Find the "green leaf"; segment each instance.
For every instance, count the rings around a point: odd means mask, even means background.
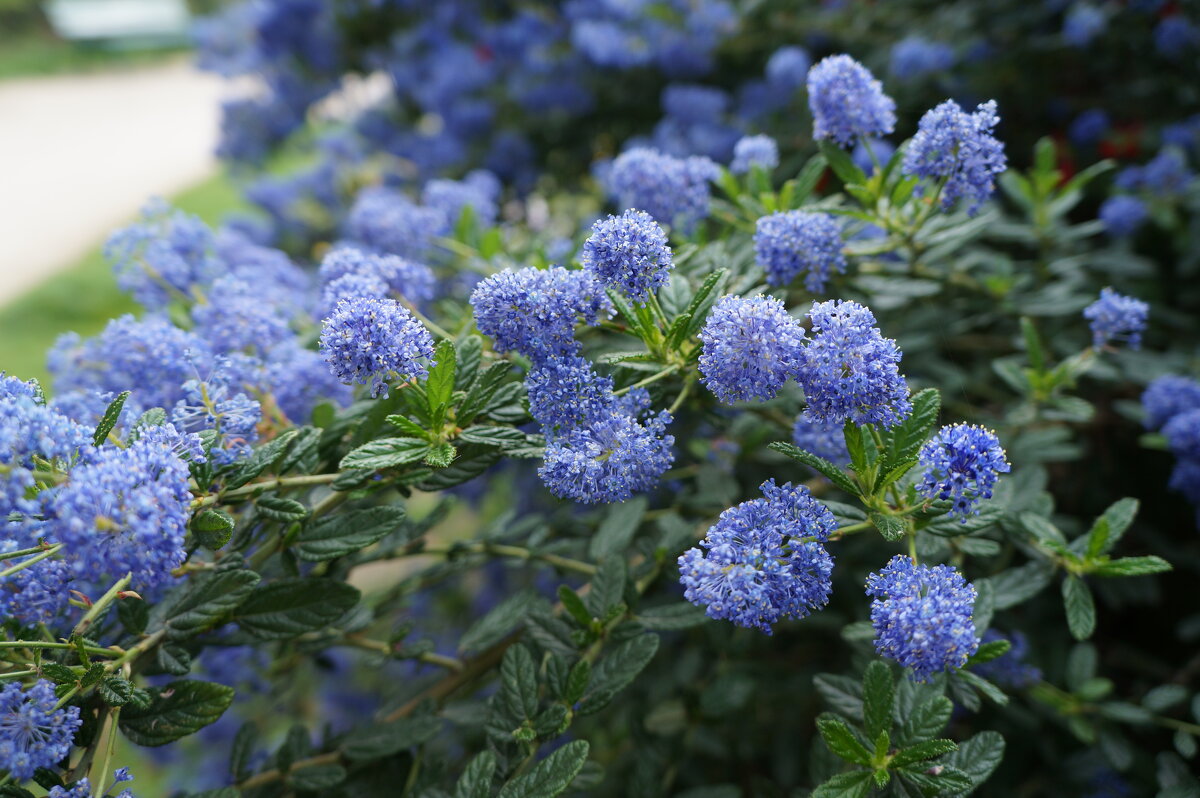
[[[365,761],[389,757],[401,751],[418,746],[435,737],[441,729],[442,724],[439,718],[431,716],[404,718],[391,723],[379,724],[356,729],[347,736],[340,746],[342,753],[351,761]]]
[[[890,469],[916,458],[920,448],[930,435],[937,424],[941,406],[940,391],[929,388],[918,392],[911,397],[913,409],[911,414],[897,427],[885,434],[884,438],[888,448],[886,462]]]
[[[811,798],[865,798],[870,791],[872,779],[872,771],[857,770],[852,772],[839,773],[817,787],[811,794]]]
[[[944,764],[966,774],[970,782],[970,790],[976,789],[985,782],[999,764],[1003,757],[1005,746],[1003,737],[995,731],[984,731],[958,744],[958,750],[951,753],[943,760]]]
[[[68,684],[73,685],[79,682],[82,671],[75,668],[57,663],[42,663],[40,670],[40,676],[51,681],[56,684]]]
[[[647,506],[646,496],[637,496],[632,499],[613,505],[610,509],[591,540],[588,553],[593,560],[600,561],[611,556],[623,554],[632,540],[644,516]]]
[[[242,631],[262,640],[272,640],[294,637],[304,633],[323,629],[338,619],[356,605],[361,597],[358,590],[345,583],[319,578],[292,578],[279,580],[271,584],[256,588],[237,610],[234,618]]]
[[[335,764],[315,764],[297,768],[288,772],[287,783],[296,790],[308,791],[335,787],[347,778],[347,771],[342,766]]]
[[[991,701],[1002,706],[1009,702],[1009,697],[998,686],[978,675],[968,670],[960,670],[953,673],[951,677],[965,683],[976,690]]]
[[[1138,511],[1139,503],[1137,499],[1126,497],[1109,506],[1096,521],[1088,535],[1088,556],[1093,557],[1109,552],[1116,544],[1131,524]]]
[[[103,445],[118,421],[125,402],[131,392],[123,391],[115,397],[106,409],[94,433],[93,440],[93,445],[99,447]]]
[[[410,464],[421,460],[430,452],[430,447],[426,441],[414,438],[384,438],[367,443],[349,452],[340,463],[341,469],[370,469],[377,470]]]
[[[630,330],[641,340],[646,341],[651,339],[653,330],[644,325],[641,316],[637,314],[624,295],[620,292],[612,288],[606,288],[606,294],[619,314],[625,321]]]
[[[585,711],[589,712],[596,711],[609,702],[615,694],[626,687],[649,663],[659,648],[659,637],[653,634],[643,634],[624,641],[608,650],[593,669],[590,691],[584,701]]]
[[[808,160],[794,179],[790,207],[799,208],[816,187],[828,164],[821,153],[816,153]]]
[[[454,386],[455,390],[468,390],[477,375],[482,358],[483,342],[482,336],[475,334],[470,334],[462,337],[455,343],[457,364]]]
[[[428,440],[429,431],[417,423],[406,416],[397,414],[386,416],[386,421],[406,433],[408,437],[412,437],[421,440]]]
[[[244,569],[215,572],[193,577],[185,590],[168,594],[168,598],[153,609],[152,618],[165,630],[167,639],[172,640],[184,639],[217,625],[248,598],[261,579],[257,573]]]
[[[627,579],[627,567],[623,558],[614,556],[603,559],[600,563],[598,569],[591,582],[591,589],[584,600],[590,614],[597,618],[603,618],[621,603]]]
[[[351,554],[375,543],[400,528],[406,516],[405,507],[398,505],[387,505],[347,512],[322,518],[303,527],[295,539],[291,549],[303,560],[313,562],[333,559]]]
[[[824,159],[840,180],[845,186],[866,184],[867,180],[865,173],[855,164],[848,153],[833,143],[823,139],[819,144],[819,150]]]
[[[861,682],[844,675],[830,674],[818,674],[814,679],[814,686],[823,699],[837,712],[853,720],[861,721],[864,716],[864,711]]]
[[[974,654],[969,657],[964,667],[968,667],[989,662],[1003,655],[1009,651],[1011,647],[1010,641],[1006,640],[997,640],[986,643],[981,643]]]
[[[456,415],[456,421],[461,426],[469,425],[474,418],[490,409],[494,398],[512,369],[512,363],[505,361],[492,364],[477,377],[467,395],[459,405]]]
[[[457,456],[459,451],[450,443],[441,443],[433,446],[429,447],[423,462],[427,465],[434,468],[443,469],[449,467]]]
[[[864,706],[864,723],[867,737],[871,739],[878,737],[881,733],[891,729],[893,717],[894,695],[894,680],[888,665],[878,660],[874,660],[868,666],[864,674],[863,684]]]
[[[586,761],[589,749],[588,741],[577,740],[568,743],[535,766],[531,771],[508,782],[498,793],[498,798],[552,798],[564,792],[581,769]]]
[[[822,738],[831,751],[842,759],[861,765],[868,765],[871,760],[871,754],[854,734],[846,723],[836,716],[829,713],[824,713],[817,718],[816,723]]]
[[[227,478],[226,489],[232,489],[240,487],[257,477],[272,466],[282,457],[293,441],[300,433],[300,429],[290,429],[280,434],[272,440],[254,450],[252,454]]]
[[[869,518],[872,523],[885,539],[889,541],[894,541],[899,540],[905,536],[906,530],[904,522],[898,517],[878,512],[869,512]]]
[[[513,716],[520,719],[531,719],[536,712],[538,703],[538,689],[537,670],[529,650],[522,644],[518,643],[511,646],[505,651],[500,667],[500,697],[508,707]]]
[[[971,779],[960,769],[939,765],[935,775],[931,774],[924,764],[920,764],[897,770],[904,779],[918,786],[924,795],[960,795],[971,788]]]
[[[111,706],[123,706],[131,701],[133,694],[133,685],[123,677],[113,676],[106,679],[98,685],[97,692],[103,701]]]
[[[192,519],[191,527],[197,543],[207,549],[215,551],[227,544],[231,538],[235,525],[234,519],[222,511],[214,509],[205,509]]]
[[[462,431],[458,436],[459,440],[482,445],[499,447],[503,449],[527,445],[528,439],[526,434],[520,430],[512,427],[480,425],[471,427]]]
[[[437,345],[434,357],[437,364],[430,369],[426,384],[426,393],[432,428],[436,430],[441,428],[445,418],[445,411],[449,406],[454,388],[457,364],[457,356],[454,342],[448,339],[443,339]]]
[[[892,766],[901,767],[930,759],[957,750],[958,746],[954,741],[947,739],[935,739],[921,742],[901,750],[892,758]]]
[[[808,466],[826,477],[838,487],[849,494],[857,496],[860,491],[841,468],[826,460],[788,443],[780,442],[774,442],[769,445],[769,448],[803,464]]]
[[[1120,577],[1139,576],[1160,573],[1172,570],[1172,565],[1158,556],[1140,556],[1134,557],[1122,558],[1103,563],[1094,567],[1091,572],[1099,576],[1110,577]]]
[[[559,585],[557,592],[560,600],[568,614],[581,626],[585,628],[590,627],[594,617],[583,601],[573,589],[566,585]]]
[[[591,669],[589,661],[581,658],[570,670],[563,693],[563,700],[569,704],[574,704],[582,698],[591,680]]]
[[[497,642],[519,625],[530,611],[535,602],[535,595],[529,592],[518,592],[506,598],[485,615],[470,626],[459,640],[459,652],[468,653],[477,652]]]
[[[494,753],[485,750],[475,756],[468,764],[463,774],[459,779],[455,787],[453,798],[490,798],[492,792],[491,788],[496,769],[496,759]]]
[[[1091,591],[1083,580],[1074,575],[1068,575],[1064,580],[1062,586],[1063,599],[1069,628],[1072,636],[1081,641],[1089,638],[1094,631],[1096,622],[1095,609]]]
[[[636,619],[641,625],[648,629],[661,631],[687,629],[705,623],[709,620],[705,610],[689,603],[675,603],[642,610],[637,614]]]
[[[921,742],[929,739],[943,730],[949,722],[953,709],[954,704],[949,698],[939,695],[928,701],[918,704],[904,719],[903,734],[899,738],[911,743]]]
[[[151,700],[149,706],[141,709],[131,703],[123,708],[119,718],[119,726],[126,737],[136,744],[149,747],[161,746],[191,734],[217,720],[233,701],[234,692],[232,688],[214,683],[190,680],[179,680],[162,687],[149,689]]]
[[[256,502],[256,507],[260,514],[277,521],[287,523],[301,520],[308,516],[309,510],[306,506],[295,500],[273,495],[266,495],[259,498]]]
[[[1028,600],[1047,587],[1052,581],[1055,571],[1052,565],[1044,561],[1036,560],[1018,567],[1004,571],[987,579],[993,588],[995,610],[1003,610],[1016,606]]]
[[[677,349],[683,341],[696,333],[702,325],[709,309],[714,303],[729,273],[724,269],[719,269],[707,276],[683,312],[673,320],[667,334],[667,345],[669,349]]]

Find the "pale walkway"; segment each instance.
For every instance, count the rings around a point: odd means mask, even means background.
[[[174,194],[209,175],[216,168],[212,154],[217,137],[221,80],[195,71],[185,60],[151,68],[101,74],[15,80],[0,83],[0,306],[74,261],[106,237],[111,229],[131,219],[149,196]]]

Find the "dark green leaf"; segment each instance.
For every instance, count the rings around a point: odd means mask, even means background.
[[[994,771],[1003,757],[1005,744],[1001,735],[993,731],[984,731],[959,744],[958,750],[946,756],[943,761],[947,766],[952,767],[966,774],[970,781],[970,790],[978,788]]]
[[[93,440],[93,445],[99,447],[103,445],[118,421],[126,399],[130,396],[130,391],[123,391],[115,397],[107,407],[94,433]]]
[[[479,651],[497,642],[508,634],[521,623],[535,603],[536,599],[535,595],[529,592],[519,592],[508,597],[469,627],[459,640],[459,650],[464,653],[471,653]]]
[[[131,700],[133,693],[133,685],[123,677],[113,676],[104,680],[97,688],[97,692],[103,701],[111,706],[123,706]]]
[[[648,629],[661,631],[685,629],[705,623],[708,619],[705,610],[689,603],[675,603],[642,610],[636,615],[636,620]]]
[[[291,548],[304,561],[322,561],[344,556],[360,550],[377,542],[400,528],[406,516],[405,508],[400,505],[385,505],[328,516],[302,527]]]
[[[195,536],[196,542],[207,549],[215,551],[227,544],[231,537],[235,526],[234,518],[218,509],[205,509],[192,519],[191,528]]]
[[[493,401],[501,386],[512,369],[512,365],[506,361],[492,364],[479,375],[458,408],[456,416],[457,423],[463,426],[467,425],[479,415],[491,409]]]
[[[957,750],[956,743],[948,739],[935,739],[918,743],[899,751],[892,760],[892,766],[901,767],[930,759]]]
[[[1094,556],[1106,553],[1111,550],[1122,537],[1134,519],[1139,509],[1139,503],[1137,499],[1127,497],[1119,500],[1107,508],[1098,519],[1089,533],[1088,550],[1090,555]]]
[[[331,788],[344,781],[347,776],[347,771],[338,764],[314,764],[293,769],[288,774],[287,780],[289,785],[298,790],[307,791]]]
[[[591,582],[591,588],[584,600],[589,612],[593,617],[602,618],[621,603],[627,579],[627,568],[624,558],[612,556],[601,560],[598,569]]]
[[[161,688],[150,688],[151,702],[144,710],[131,703],[122,709],[119,720],[120,728],[127,738],[136,744],[150,747],[164,745],[191,734],[217,720],[233,701],[234,692],[232,688],[214,683],[181,679]]]
[[[428,466],[439,469],[443,469],[449,467],[458,454],[457,450],[451,443],[441,443],[429,447],[423,461]]]
[[[563,693],[563,700],[569,704],[574,704],[581,699],[591,679],[591,670],[590,663],[585,659],[579,659],[571,669],[568,675]]]
[[[280,434],[272,440],[254,450],[252,454],[227,478],[226,488],[231,489],[240,487],[257,477],[276,463],[280,459],[296,437],[300,434],[299,429],[291,429]]]
[[[780,442],[770,443],[769,448],[806,465],[828,478],[838,487],[849,494],[858,496],[859,490],[841,468],[826,460],[788,443]]]
[[[499,791],[498,798],[552,798],[564,792],[582,768],[587,758],[589,747],[588,741],[577,740],[568,743],[539,763],[529,772],[510,781]]]
[[[719,295],[727,275],[726,270],[720,269],[707,276],[683,312],[673,320],[667,335],[667,346],[672,349],[678,348],[682,342],[699,330],[704,321],[708,309]]]
[[[185,589],[168,595],[167,599],[154,609],[152,616],[155,622],[165,629],[167,639],[183,639],[215,626],[231,613],[249,596],[260,580],[259,574],[243,569],[210,573],[194,577]]]
[[[990,642],[980,644],[977,650],[967,661],[965,667],[969,667],[988,662],[1002,656],[1010,650],[1012,644],[1007,640],[995,640]]]
[[[819,144],[820,153],[833,171],[844,185],[864,184],[868,181],[863,171],[855,164],[848,153],[835,144],[823,139]]]
[[[522,431],[512,427],[494,426],[481,425],[468,428],[457,436],[461,440],[482,445],[500,447],[506,449],[515,446],[527,446],[527,435]]]
[[[871,754],[867,749],[857,738],[846,723],[836,716],[826,713],[818,717],[816,723],[822,738],[831,751],[842,759],[861,765],[867,765],[871,759]]]
[[[911,397],[913,409],[911,414],[898,426],[885,435],[888,448],[886,463],[890,469],[916,458],[918,451],[937,425],[941,404],[940,393],[935,389],[930,388],[919,391]]]
[[[1094,631],[1096,622],[1095,609],[1091,591],[1083,580],[1074,575],[1068,575],[1064,580],[1062,586],[1063,599],[1069,628],[1076,640],[1084,640],[1090,637]]]
[[[1095,567],[1092,572],[1099,576],[1112,577],[1120,577],[1139,576],[1160,573],[1172,570],[1171,564],[1157,556],[1141,556],[1135,557],[1122,558],[1103,563]]]
[[[601,561],[608,557],[623,554],[631,542],[646,511],[647,499],[643,496],[638,496],[627,501],[618,503],[612,506],[592,538],[589,547],[589,555],[593,560]]]
[[[377,470],[396,467],[421,461],[429,452],[431,448],[426,441],[415,438],[385,438],[364,444],[348,453],[341,462],[340,467],[344,469],[368,469]]]
[[[444,338],[438,344],[433,357],[437,364],[430,369],[426,384],[426,392],[432,429],[440,429],[453,394],[457,365],[457,354],[453,341]]]
[[[1045,561],[1037,560],[1018,567],[1004,571],[988,579],[994,591],[994,605],[996,610],[1008,609],[1030,599],[1050,584],[1054,574],[1054,567]]]
[[[190,671],[192,662],[190,653],[184,648],[178,645],[168,644],[159,647],[156,656],[156,663],[159,669],[169,674],[177,676],[185,675]]]
[[[817,691],[833,710],[853,720],[862,721],[864,714],[862,688],[859,681],[843,675],[827,674],[819,674],[814,679],[814,686]]]
[[[894,698],[894,680],[888,665],[878,660],[874,660],[868,666],[865,672],[863,682],[864,708],[864,726],[868,738],[874,739],[882,732],[890,730],[892,725]]]
[[[456,784],[453,798],[490,798],[492,792],[491,788],[496,769],[496,757],[491,751],[483,751],[475,756],[468,764],[463,774]]]
[[[593,670],[591,682],[592,686],[584,702],[588,707],[588,711],[594,711],[611,699],[613,695],[628,685],[646,667],[657,651],[659,644],[658,636],[653,634],[642,634],[611,647],[599,661]]]
[[[838,774],[817,787],[812,793],[810,798],[865,798],[871,789],[872,771],[859,770]]]
[[[907,743],[914,743],[924,741],[929,739],[943,730],[949,722],[953,708],[953,702],[944,696],[939,695],[914,707],[913,711],[903,718],[904,724],[902,737],[898,737]]]
[[[906,530],[904,522],[898,517],[878,512],[870,512],[868,516],[872,523],[885,539],[891,541],[899,540],[905,536]]]
[[[386,417],[386,421],[397,427],[407,434],[408,437],[416,438],[420,440],[427,440],[429,433],[425,428],[403,415],[394,414]]]
[[[260,639],[269,640],[288,638],[308,632],[321,630],[338,619],[357,604],[360,598],[359,591],[348,584],[320,578],[294,578],[280,580],[254,590],[235,612],[235,619],[241,630]]]
[[[584,602],[573,589],[566,585],[560,585],[557,591],[560,600],[568,614],[581,626],[585,628],[589,628],[594,617]]]
[[[256,502],[256,506],[260,514],[277,521],[286,523],[304,519],[310,513],[306,506],[295,500],[272,495],[266,495],[259,498]]]
[[[507,648],[501,663],[500,673],[501,697],[515,718],[530,719],[535,715],[538,703],[538,689],[537,670],[530,652],[523,644],[517,643]]]
[[[454,385],[454,390],[467,391],[475,379],[482,359],[483,341],[481,336],[476,334],[471,334],[462,337],[455,343],[457,363]]]
[[[390,723],[374,725],[356,729],[347,736],[341,745],[341,752],[352,761],[363,761],[386,758],[404,750],[418,746],[435,737],[441,728],[441,722],[437,717],[425,716],[421,717],[406,718]]]

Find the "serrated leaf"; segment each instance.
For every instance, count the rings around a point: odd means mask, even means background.
[[[834,711],[853,720],[862,721],[864,714],[864,710],[861,683],[857,680],[844,675],[832,674],[818,674],[814,679],[814,686],[818,692]]]
[[[428,466],[439,469],[443,469],[449,467],[457,456],[459,451],[450,443],[441,443],[429,447],[423,461]]]
[[[600,561],[607,557],[622,554],[630,544],[644,516],[648,503],[645,496],[639,496],[611,506],[596,532],[592,537],[588,551],[589,555],[593,560]]]
[[[456,421],[461,426],[469,425],[474,418],[490,409],[497,393],[512,369],[512,365],[507,362],[500,362],[491,365],[477,377],[467,395],[459,405],[456,414]]]
[[[567,613],[581,626],[585,628],[589,628],[594,617],[583,601],[573,589],[566,585],[560,585],[557,590],[557,595]]]
[[[1011,648],[1011,643],[1007,640],[995,640],[990,642],[980,644],[974,654],[969,657],[964,667],[968,667],[989,662],[1007,653]]]
[[[352,761],[363,761],[386,758],[404,750],[418,746],[435,737],[441,729],[441,722],[439,718],[431,716],[404,718],[391,723],[375,725],[357,729],[348,734],[340,747],[343,754]]]
[[[970,781],[969,791],[976,789],[985,782],[1002,760],[1005,747],[1004,739],[999,733],[992,731],[983,731],[965,741],[959,743],[958,750],[946,756],[943,761],[947,766],[955,768],[966,775]]]
[[[77,683],[82,675],[82,670],[57,663],[42,663],[40,668],[39,675],[55,684],[68,684],[73,685]]]
[[[921,742],[903,749],[895,754],[891,764],[896,767],[902,767],[937,757],[956,750],[958,746],[954,741],[947,739],[934,739]]]
[[[915,743],[929,739],[943,730],[950,720],[953,709],[953,702],[944,696],[937,696],[931,700],[917,705],[904,719],[903,734],[901,738],[908,743]]]
[[[567,789],[586,761],[589,749],[588,741],[577,740],[568,743],[539,763],[529,772],[510,781],[499,791],[498,798],[552,798],[559,795]]]
[[[407,434],[407,436],[421,440],[426,440],[429,433],[425,428],[405,416],[397,414],[393,414],[386,417],[387,422],[397,427]]]
[[[464,430],[457,436],[459,440],[482,445],[499,447],[505,449],[515,446],[523,446],[527,444],[527,434],[513,427],[479,425]]]
[[[1084,581],[1075,575],[1068,575],[1064,580],[1062,586],[1063,599],[1069,628],[1073,637],[1078,640],[1087,640],[1095,630],[1096,619],[1094,602],[1090,590]]]
[[[1030,599],[1050,584],[1055,572],[1054,567],[1045,561],[1036,560],[988,578],[994,593],[994,605],[996,610],[1008,609]]]
[[[885,434],[887,449],[886,463],[888,468],[894,468],[898,465],[915,459],[921,447],[930,436],[937,424],[941,406],[940,391],[928,387],[911,396],[912,412],[902,423]]]
[[[115,397],[107,407],[93,435],[93,445],[97,447],[102,446],[118,422],[121,413],[125,402],[130,395],[131,391],[123,391]]]
[[[837,774],[814,789],[810,798],[865,798],[870,790],[872,779],[872,771],[859,770]]]
[[[192,519],[191,528],[195,536],[196,542],[205,548],[214,551],[218,550],[228,543],[231,538],[235,525],[234,519],[222,511],[214,509],[205,509]]]
[[[123,706],[131,700],[133,693],[133,685],[122,677],[113,676],[101,682],[97,689],[97,693],[103,701],[111,706]]]
[[[152,617],[165,631],[168,640],[184,639],[217,625],[247,599],[260,581],[259,575],[253,571],[239,569],[212,573],[194,577],[186,589],[168,595],[167,599],[154,608]]]
[[[300,429],[290,429],[280,434],[272,440],[253,450],[252,454],[227,478],[226,485],[227,489],[239,488],[257,477],[276,463],[283,455],[300,433]]]
[[[298,501],[278,496],[266,495],[259,498],[256,502],[256,507],[260,514],[277,521],[284,522],[290,522],[304,519],[309,513],[309,509]]]
[[[366,443],[349,452],[340,463],[341,469],[366,469],[377,470],[396,467],[417,462],[425,458],[430,451],[430,446],[426,441],[415,438],[385,438]]]
[[[259,639],[268,640],[290,638],[307,632],[321,630],[338,619],[356,605],[360,598],[360,591],[345,583],[319,578],[292,578],[280,580],[268,585],[256,588],[237,610],[234,617],[241,630]]]
[[[897,541],[904,537],[906,533],[906,528],[904,523],[901,519],[894,516],[878,512],[870,512],[868,516],[871,522],[884,538],[889,541]]]
[[[1172,565],[1158,556],[1143,556],[1122,558],[1103,563],[1094,567],[1091,572],[1099,576],[1108,577],[1126,577],[1147,575],[1166,572],[1172,570]]]
[[[1132,523],[1139,509],[1139,503],[1137,499],[1127,497],[1121,499],[1109,506],[1097,520],[1089,534],[1089,554],[1095,545],[1095,551],[1093,556],[1106,553],[1112,549],[1119,541]]]
[[[868,666],[864,674],[863,684],[864,708],[864,726],[868,738],[873,739],[890,729],[892,725],[894,701],[894,680],[888,665],[878,660],[874,660]]]
[[[336,786],[347,778],[347,771],[342,766],[335,764],[316,764],[296,768],[288,772],[287,781],[290,786],[297,790],[307,791],[330,788]]]
[[[437,345],[434,357],[436,364],[429,371],[426,383],[426,393],[432,428],[436,430],[441,428],[445,418],[445,412],[450,403],[454,388],[457,365],[457,354],[453,341],[443,338]]]
[[[217,720],[233,701],[234,692],[232,688],[215,683],[181,679],[161,688],[150,688],[150,705],[142,709],[132,702],[124,707],[119,717],[119,726],[126,737],[136,744],[149,747],[161,746],[191,734]]]
[[[313,562],[333,559],[359,551],[377,542],[400,528],[406,516],[405,508],[400,505],[387,505],[351,511],[322,518],[303,527],[296,537],[291,549],[302,560]]]
[[[496,769],[496,757],[491,751],[483,751],[475,756],[468,764],[463,774],[456,784],[453,798],[490,798],[492,792],[491,787]]]
[[[871,760],[871,754],[867,749],[855,736],[846,723],[836,716],[826,713],[817,718],[816,723],[819,733],[831,751],[842,759],[861,765],[868,765]]]
[[[859,490],[841,468],[826,460],[788,443],[780,442],[774,442],[769,445],[769,448],[806,465],[823,475],[845,492],[855,496],[859,495]]]
[[[709,620],[705,610],[689,603],[676,603],[642,610],[635,616],[636,620],[647,629],[661,631],[685,629],[700,625]]]
[[[613,556],[601,560],[596,573],[592,578],[591,587],[584,600],[589,613],[595,618],[603,618],[621,603],[627,579],[627,568],[624,558]]]
[[[513,716],[519,719],[531,719],[535,713],[538,703],[538,685],[537,672],[531,653],[523,644],[518,643],[509,647],[505,652],[501,662],[500,675],[501,698],[507,705]]]
[[[459,640],[459,651],[463,653],[473,653],[488,647],[502,639],[519,625],[530,611],[536,602],[536,597],[532,592],[524,591],[509,596],[469,627]]]
[[[707,276],[683,312],[673,320],[667,334],[667,347],[671,349],[678,348],[683,341],[697,332],[703,324],[708,309],[719,295],[728,273],[725,269],[720,269]]]
[[[584,700],[585,704],[590,704],[590,710],[594,711],[603,698],[605,704],[613,695],[626,687],[649,663],[659,648],[659,637],[653,634],[642,634],[611,647],[594,667],[588,696]]]

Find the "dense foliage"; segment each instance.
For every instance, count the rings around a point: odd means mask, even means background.
[[[0,498],[4,509],[0,719],[0,797],[130,795],[123,753],[138,745],[160,757],[176,795],[211,798],[307,796],[725,796],[1196,795],[1200,621],[1188,583],[1199,571],[1194,504],[1200,504],[1200,383],[1196,379],[1196,119],[1173,117],[1198,84],[1162,73],[1197,62],[1200,27],[1168,4],[796,4],[716,0],[420,3],[262,0],[230,7],[199,30],[204,65],[230,75],[254,74],[254,92],[226,104],[222,148],[262,213],[214,229],[157,201],[106,246],[118,283],[145,308],[88,339],[66,334],[48,355],[54,386],[0,376]],[[280,144],[306,165],[282,175],[263,168]]]

